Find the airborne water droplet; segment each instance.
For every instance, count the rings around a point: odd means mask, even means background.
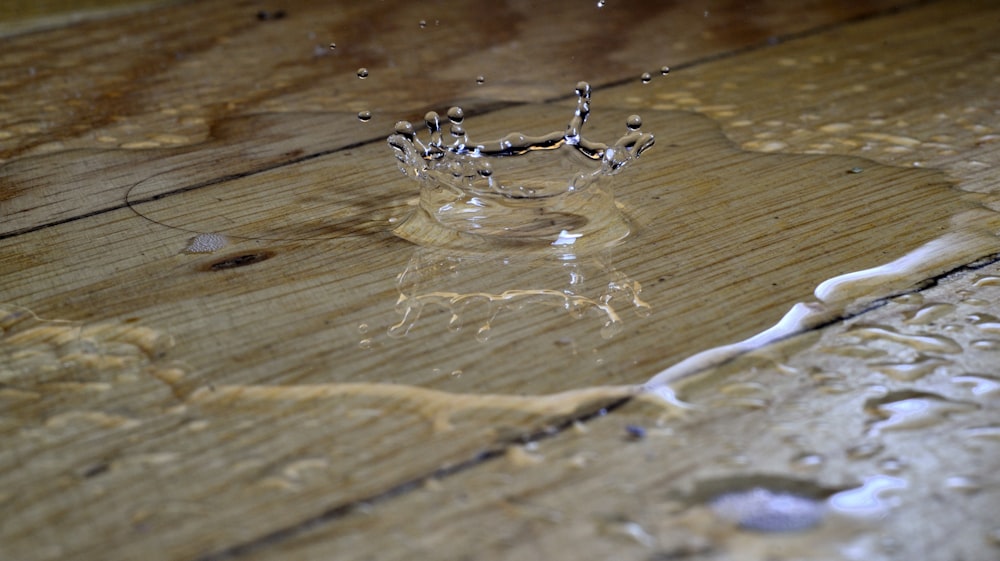
[[[598,8],[603,8],[606,4],[606,0],[598,0],[596,4]]]
[[[476,77],[476,82],[478,85],[482,85],[485,81],[485,77],[481,75]]]
[[[357,116],[358,116],[359,121],[363,122],[367,122],[372,118],[372,114],[371,111],[365,110],[359,112]]]
[[[649,83],[652,79],[652,77],[650,73],[646,72],[641,75],[641,80],[643,84],[645,84]]]
[[[369,72],[367,68],[362,67],[357,70],[357,75],[359,79],[364,79],[368,77],[369,76]]]
[[[576,243],[577,238],[588,236],[581,244],[597,243],[597,232],[608,241],[618,240],[627,235],[627,228],[612,199],[611,190],[595,187],[601,178],[612,175],[635,160],[653,144],[653,135],[637,129],[642,122],[637,116],[627,120],[630,130],[611,146],[588,139],[580,132],[590,113],[591,85],[581,82],[576,85],[577,107],[565,128],[537,136],[513,132],[491,141],[470,140],[464,125],[464,113],[459,107],[447,110],[448,128],[443,132],[441,116],[431,110],[424,118],[429,134],[425,141],[412,135],[405,123],[388,140],[403,173],[421,183],[421,205],[437,222],[434,226],[476,235],[473,243],[488,242],[490,238],[513,238],[558,246]],[[553,158],[575,153],[584,155],[569,170],[554,165],[550,174],[517,177],[524,162],[538,160],[544,151],[554,152],[563,147]],[[497,165],[493,173],[481,171],[486,160]],[[406,232],[416,232],[416,217]],[[454,192],[468,197],[461,200],[453,198]],[[509,203],[517,198],[517,207]]]
[[[426,20],[420,20],[419,22],[419,26],[421,29],[426,28],[427,24]]]
[[[661,75],[668,75],[670,71],[670,69],[668,66],[664,66],[660,68]]]
[[[332,50],[336,50],[337,47],[336,43],[332,43],[332,41],[329,45],[329,49]]]
[[[641,127],[642,123],[642,118],[638,115],[632,115],[627,118],[626,125],[629,130],[633,131],[637,130]]]

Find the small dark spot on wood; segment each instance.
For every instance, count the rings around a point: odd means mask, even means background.
[[[261,10],[257,12],[256,16],[259,21],[270,21],[283,19],[286,15],[286,12],[283,10],[269,11]]]
[[[202,270],[209,271],[216,271],[230,269],[247,266],[264,261],[274,256],[274,252],[265,250],[257,252],[230,256],[217,260],[202,267]]]
[[[80,472],[80,475],[84,478],[91,478],[99,475],[108,471],[109,471],[110,467],[108,463],[100,463],[89,466]]]
[[[142,319],[138,317],[128,317],[123,320],[124,323],[128,323],[130,324],[139,322]]]
[[[643,439],[646,435],[646,431],[643,427],[636,425],[630,424],[625,426],[626,436],[627,440],[635,441]]]
[[[290,158],[296,158],[301,156],[306,152],[301,148],[299,149],[292,150],[283,154],[283,157]]]

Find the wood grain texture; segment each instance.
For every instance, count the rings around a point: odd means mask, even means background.
[[[572,3],[498,4],[484,21],[479,4],[379,6],[294,2],[276,6],[208,2],[177,5],[4,38],[0,64],[0,211],[0,483],[0,557],[19,559],[535,558],[712,559],[990,559],[997,531],[983,515],[996,501],[996,265],[942,278],[941,274],[998,254],[996,214],[995,7],[940,1],[889,12],[884,5],[633,5],[584,10]],[[564,128],[572,85],[583,77],[597,86],[587,135],[606,140],[620,135],[626,114],[639,112],[658,144],[618,181],[617,195],[635,230],[625,245],[569,263],[518,252],[477,255],[415,247],[390,232],[413,206],[417,185],[398,174],[384,139],[394,121],[462,102],[475,137]],[[774,536],[735,530],[705,506],[714,493],[758,484],[823,498],[876,475],[902,481],[884,522],[830,514],[818,530]],[[875,275],[858,303],[849,287],[825,292],[831,323],[676,384],[690,411],[634,397],[637,384],[695,352],[754,336],[832,277],[881,265],[927,247],[916,275]],[[508,289],[536,290],[536,297],[490,307],[481,299],[465,308],[441,299],[445,293],[499,293]],[[191,252],[199,234],[222,235],[215,251]],[[928,406],[926,417],[893,416],[896,403]],[[621,318],[620,332],[607,335],[603,297]],[[572,315],[558,295],[566,290],[590,299]],[[637,75],[665,64],[676,70],[643,85]],[[618,287],[638,282],[649,314]],[[425,304],[419,318],[404,315],[400,295]],[[365,124],[355,117],[364,108],[376,115]]]
[[[253,542],[241,558],[318,560],[345,554],[357,559],[655,559],[991,559],[996,550],[990,511],[998,500],[996,348],[974,342],[995,339],[996,331],[969,318],[1000,314],[1000,268],[995,264],[945,279],[939,286],[898,300],[834,326],[747,355],[684,386],[681,393],[696,409],[678,414],[638,401],[556,436],[508,448],[508,453],[451,477],[431,478],[412,493],[351,512],[316,529],[301,527],[294,538],[275,543]],[[756,487],[814,498],[826,509],[819,527],[805,532],[768,533],[742,530],[716,515],[711,501],[722,494]],[[894,326],[910,337],[938,332],[932,323],[956,324],[947,334],[962,349],[961,354],[926,353],[923,374],[902,366],[917,349],[886,337],[874,342],[863,333],[873,325]],[[753,517],[753,507],[730,507],[729,515]],[[878,404],[907,402],[892,416]],[[841,493],[866,488],[871,492],[853,496]]]

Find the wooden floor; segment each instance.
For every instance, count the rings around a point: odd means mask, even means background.
[[[987,561],[1000,553],[1000,178],[1000,3],[975,1],[743,3],[582,2],[408,3],[98,2],[14,2],[0,10],[0,560],[270,560],[274,559],[895,560]],[[657,144],[614,179],[617,201],[632,230],[624,243],[603,251],[556,254],[515,248],[463,251],[396,236],[415,206],[420,185],[400,174],[386,140],[396,122],[461,105],[474,138],[563,130],[573,113],[580,79],[595,90],[585,136],[607,142],[623,134],[626,116],[638,113]]]

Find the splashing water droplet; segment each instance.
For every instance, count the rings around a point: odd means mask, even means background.
[[[660,70],[661,75],[668,75],[670,72],[670,68],[667,66],[663,66]]]
[[[425,116],[429,139],[418,139],[408,122],[397,123],[396,132],[388,140],[403,173],[421,183],[420,207],[395,233],[412,241],[427,240],[426,229],[440,227],[476,235],[463,241],[474,243],[501,238],[544,241],[549,244],[564,245],[571,238],[576,249],[580,248],[579,237],[586,235],[588,243],[613,243],[628,234],[628,228],[604,179],[617,173],[653,144],[653,135],[639,130],[642,121],[637,115],[627,119],[627,133],[611,146],[589,140],[580,133],[590,113],[591,86],[584,81],[576,85],[578,100],[576,110],[565,129],[537,136],[514,132],[490,142],[471,141],[464,126],[464,112],[457,106],[448,110],[449,136],[442,135],[441,116],[431,110]]]
[[[360,122],[367,122],[371,120],[372,116],[371,111],[365,110],[359,112],[357,116]]]
[[[652,79],[652,77],[650,73],[647,72],[642,74],[640,78],[643,84],[645,84],[649,83]]]
[[[412,137],[415,135],[415,131],[414,127],[411,122],[405,121],[400,121],[396,123],[395,128],[395,133],[408,137]]]
[[[357,70],[357,75],[359,79],[364,79],[368,77],[369,76],[369,72],[367,68],[362,67]]]

